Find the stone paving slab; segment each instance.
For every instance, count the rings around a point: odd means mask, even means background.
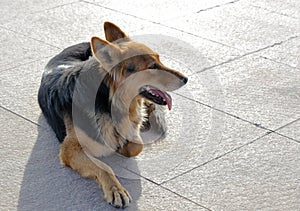
[[[39,107],[37,99],[37,95],[40,84],[42,74],[44,70],[46,63],[50,58],[46,59],[42,59],[10,70],[6,70],[1,72],[0,91],[1,98],[0,105],[15,112],[32,121],[38,123],[38,121],[41,111]]]
[[[54,55],[57,51],[57,49],[48,45],[23,36],[2,28],[0,28],[0,38],[1,50],[0,71],[17,67],[23,64],[32,62],[37,60],[43,57],[48,57]]]
[[[37,13],[33,15],[29,14],[19,19],[15,19],[8,21],[3,24],[5,27],[23,34],[53,45],[62,49],[79,42],[84,42],[89,41],[92,36],[99,36],[104,38],[103,25],[104,21],[110,21],[115,23],[125,31],[126,33],[131,34],[131,32],[142,28],[143,22],[142,20],[107,9],[101,7],[96,5],[83,2],[76,2],[78,3],[69,4]]]
[[[37,130],[35,125],[31,124],[24,120],[15,116],[0,108],[0,117],[1,131],[0,138],[1,142],[0,149],[0,158],[1,162],[0,169],[1,174],[0,181],[0,192],[1,190],[0,206],[2,210],[14,210],[18,207],[19,192],[22,186],[22,182],[23,174],[25,169],[33,147],[36,136]]]
[[[11,1],[1,0],[0,3],[0,11],[2,15],[0,20],[0,24],[2,24],[10,20],[15,19],[20,19],[25,16],[23,15],[29,14],[33,14],[37,12],[46,10],[51,8],[56,7],[76,1],[77,0],[54,0],[50,1],[46,0],[41,0],[37,2],[33,3],[29,3],[29,2],[25,0]]]
[[[179,0],[177,0],[170,2],[165,0],[159,1],[145,1],[131,0],[127,1],[109,0],[111,1],[103,0],[87,0],[93,2],[105,7],[120,11],[121,12],[135,16],[155,22],[160,22],[164,20],[172,20],[175,18],[180,17],[187,14],[193,13],[210,8],[225,4],[230,2],[233,0],[221,0],[201,1],[193,0],[184,2]]]
[[[276,129],[298,118],[300,114],[299,111],[300,98],[298,97],[300,88],[300,73],[299,69],[294,68],[262,58],[258,56],[247,56],[242,58],[215,68],[202,72],[191,77],[189,86],[196,99],[201,102],[244,119],[258,125],[271,129]],[[202,94],[205,88],[209,94]]]
[[[293,18],[284,16],[251,6],[246,5],[240,2],[233,3],[235,4],[230,4],[214,9],[201,12],[197,14],[190,14],[181,18],[177,18],[169,21],[164,21],[163,24],[195,34],[220,42],[244,51],[254,51],[284,40],[286,40],[291,37],[299,35],[300,31],[300,21]]]
[[[242,148],[217,160],[211,162],[177,178],[163,185],[213,210],[298,210],[300,203],[300,185],[299,181],[300,169],[300,146],[299,144],[277,135],[272,134],[263,138],[244,148]]]
[[[279,45],[274,45],[276,46],[261,51],[257,54],[269,59],[289,65],[296,68],[300,69],[300,37],[298,37],[289,40]]]
[[[262,8],[271,12],[274,12],[283,15],[291,17],[300,19],[300,2],[298,1],[289,0],[285,1],[277,0],[263,0],[255,1],[248,0],[244,1],[246,2],[257,7]]]

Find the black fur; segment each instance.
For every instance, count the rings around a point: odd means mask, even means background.
[[[91,71],[90,77],[94,80],[98,77],[101,78],[99,71],[99,64],[97,60],[92,57],[90,43],[86,42],[75,45],[65,49],[59,54],[50,60],[46,66],[46,70],[42,78],[38,94],[38,101],[42,111],[47,121],[54,131],[59,141],[62,142],[66,135],[66,130],[63,119],[65,115],[72,117],[73,96],[75,85],[80,74],[85,71]],[[109,88],[103,81],[98,90],[95,105],[99,113],[99,111],[109,112],[110,106],[108,102],[109,92]],[[83,99],[89,98],[87,89],[83,94]],[[93,125],[83,125],[84,128],[91,128]],[[87,118],[85,113],[81,114],[83,118]],[[108,73],[105,77],[109,77]],[[87,123],[91,121],[83,121]],[[66,66],[72,66],[67,68]]]

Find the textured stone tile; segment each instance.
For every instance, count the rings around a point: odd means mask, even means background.
[[[283,210],[295,210],[299,209],[300,199],[299,185],[300,165],[300,145],[294,142],[277,135],[269,135],[245,147],[207,164],[164,184],[164,185],[172,190],[213,210]]]
[[[89,41],[92,36],[100,36],[104,38],[103,25],[104,21],[110,21],[116,24],[123,29],[126,33],[131,34],[131,32],[136,30],[142,27],[143,21],[128,15],[124,15],[117,12],[84,2],[80,2],[78,3],[70,4],[33,14],[26,15],[26,17],[6,22],[4,26],[23,34],[62,48],[68,47],[69,45],[81,42]]]
[[[19,192],[22,186],[22,180],[24,171],[32,149],[37,136],[37,126],[34,125],[0,108],[0,119],[1,129],[0,138],[1,142],[0,147],[0,158],[1,162],[0,169],[1,173],[0,182],[0,187],[1,195],[0,199],[1,209],[6,210],[16,210],[18,203],[18,198]]]
[[[279,131],[279,133],[296,140],[300,142],[300,129],[299,131],[300,125],[300,120],[297,121],[277,131],[278,133]]]
[[[0,105],[17,113],[37,123],[41,112],[37,100],[37,95],[43,71],[48,59],[41,59],[41,60],[30,63],[11,70],[2,71],[0,78],[0,92],[1,98]]]
[[[176,0],[171,2],[166,0],[158,1],[143,1],[133,0],[121,2],[116,0],[89,0],[90,2],[94,2],[100,5],[132,15],[145,19],[152,21],[159,22],[163,20],[171,20],[177,17],[181,17],[183,15],[194,13],[198,12],[198,11],[207,9],[213,7],[231,2],[230,0],[222,0],[200,1],[195,0],[191,1],[184,1]]]
[[[256,56],[248,56],[203,72],[190,77],[189,86],[196,99],[203,103],[209,104],[209,105],[237,116],[256,124],[261,125],[270,129],[276,129],[298,118],[300,114],[298,106],[300,102],[299,93],[300,87],[299,83],[300,77],[300,70]]]
[[[149,182],[144,182],[146,181],[142,180],[142,190],[141,194],[137,200],[130,205],[127,210],[133,211],[138,210],[179,210],[177,211],[186,210],[197,210],[201,211],[208,210],[204,208],[185,199],[179,196],[160,187],[158,187],[154,185]],[[129,180],[129,184],[125,187],[129,187],[129,190],[132,189],[131,192],[135,193],[136,189],[132,188],[131,189],[132,185],[130,180]]]
[[[300,38],[296,38],[290,40],[283,43],[259,52],[258,54],[262,56],[278,62],[284,63],[289,65],[293,67],[298,67],[296,68],[300,69]]]
[[[247,0],[246,2],[252,5],[265,9],[269,11],[288,16],[296,18],[300,18],[300,2],[296,0],[289,0],[285,1],[281,0],[265,0],[253,1]]]
[[[2,15],[1,14],[0,24],[2,24],[6,22],[7,21],[14,19],[21,19],[26,14],[34,14],[35,12],[47,10],[47,9],[60,6],[66,4],[73,2],[75,1],[73,0],[57,0],[49,1],[45,0],[37,1],[32,1],[20,0],[18,1],[1,1],[0,4],[0,11]]]
[[[217,43],[207,40],[176,30],[172,29],[156,24],[149,23],[145,23],[143,28],[133,33],[132,39],[138,41],[147,45],[150,47],[160,55],[161,60],[172,67],[176,68],[175,67],[189,75],[189,74],[197,72],[202,70],[205,68],[222,63],[240,56],[244,54],[245,52]]]
[[[198,13],[200,14],[192,14],[173,20],[163,22],[164,24],[204,37],[223,43],[241,50],[254,51],[281,41],[286,40],[290,37],[297,35],[299,35],[300,24],[298,20],[284,16],[279,15],[262,9],[245,5],[239,2],[226,5],[218,8]]]
[[[212,159],[245,144],[250,141],[261,136],[265,131],[245,122],[239,120],[223,113],[212,110],[205,107],[194,102],[172,94],[174,106],[172,110],[168,112],[166,118],[168,129],[167,137],[164,140],[151,142],[145,146],[143,152],[136,157],[130,159],[116,156],[106,161],[113,164],[110,166],[116,166],[120,169],[114,169],[118,175],[131,178],[133,176],[128,174],[121,169],[128,169],[153,181],[160,183],[172,178]],[[189,96],[191,93],[186,92],[184,95]]]
[[[2,28],[0,28],[0,40],[1,50],[0,71],[11,68],[20,66],[22,64],[30,62],[35,61],[43,57],[48,57],[54,54],[57,50],[57,49],[48,45],[25,37],[15,33]]]

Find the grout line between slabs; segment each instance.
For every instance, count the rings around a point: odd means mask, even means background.
[[[118,10],[105,6],[102,5],[98,3],[91,2],[84,0],[80,1],[82,2],[93,5],[99,7],[112,11],[125,15],[129,16],[142,20],[153,23],[158,24],[160,23],[153,21],[143,18],[142,18],[138,16],[134,15],[124,12]]]
[[[244,54],[233,58],[226,61],[222,62],[218,64],[203,68],[204,69],[195,72],[189,75],[190,76],[192,76],[199,73],[203,72],[207,70],[213,69],[213,68],[221,66],[240,59],[247,56],[254,54],[267,49],[271,48],[275,46],[277,46],[294,39],[296,39],[300,36],[293,36],[283,41],[277,42],[276,42],[271,45],[266,46],[257,50],[248,52]],[[263,58],[268,59],[262,56],[260,56]]]
[[[23,34],[19,32],[3,26],[4,25],[0,25],[0,29],[1,28],[5,30],[7,30],[14,33],[18,35],[20,35],[27,38],[41,43],[57,49],[62,50],[62,48],[56,46],[43,41],[29,36]]]
[[[289,126],[294,123],[300,120],[300,118],[298,118],[294,120],[280,127],[279,127],[273,131],[275,132],[275,131],[283,129],[285,127]]]
[[[30,64],[41,61],[43,59],[49,59],[54,56],[52,55],[53,56],[48,56],[42,57],[38,59],[27,62],[22,63],[16,66],[11,67],[4,69],[0,70],[0,73],[10,70],[12,70],[16,68],[17,68]]]
[[[182,198],[186,199],[186,200],[191,202],[197,205],[202,208],[203,208],[209,211],[213,211],[212,210],[192,200],[187,197],[184,196],[168,188],[161,185],[158,186],[162,188],[163,188],[163,189],[168,191]]]
[[[290,140],[298,143],[299,145],[300,143],[300,141],[285,135],[280,133],[281,132],[274,131],[274,133],[285,138],[290,139]]]
[[[297,69],[300,70],[300,67],[295,67],[289,64],[282,62],[269,58],[266,56],[260,56],[260,57],[273,62],[287,66],[293,69]]]
[[[162,183],[160,184],[146,177],[144,177],[144,176],[133,171],[131,169],[125,168],[127,170],[134,174],[151,183],[157,186],[158,187],[162,188],[167,191],[172,193],[196,205],[209,211],[210,211],[212,210],[208,208],[188,198],[174,191],[172,191],[172,190],[161,185]]]
[[[242,145],[231,150],[220,155],[205,162],[184,172],[177,175],[167,180],[166,180],[159,184],[162,185],[181,176],[186,174],[207,164],[220,159],[221,158],[225,156],[241,149],[255,142],[264,137],[269,135],[270,134],[274,132],[266,132],[266,133],[253,140]]]
[[[277,131],[280,130],[291,125],[296,122],[300,121],[300,118],[297,119],[286,124],[274,130],[274,134],[275,132],[276,134],[291,140],[296,142],[299,143],[300,143],[300,141],[285,135],[280,133],[280,132]]]
[[[59,5],[48,8],[46,8],[44,9],[31,12],[30,14],[35,14],[50,10],[66,6],[67,5],[71,5],[72,4],[81,2],[83,0],[79,0],[75,1]]]
[[[11,110],[6,108],[1,105],[0,104],[0,108],[12,114],[17,116],[18,117],[22,118],[24,120],[29,122],[30,123],[34,124],[35,125],[44,128],[42,126],[35,122],[17,113]]]
[[[292,16],[286,14],[271,10],[270,9],[255,5],[254,5],[250,3],[249,6],[259,9],[265,10],[265,11],[279,15],[283,16],[297,20],[299,20],[299,18]]]
[[[269,132],[274,132],[274,131],[261,125],[250,121],[235,115],[230,113],[214,107],[207,104],[203,103],[199,101],[185,96],[178,93],[172,92],[174,94],[184,98],[192,101],[199,104],[209,108],[216,111],[223,113],[237,119],[245,122],[255,126],[261,129],[267,130]]]
[[[290,125],[291,124],[300,120],[300,118],[292,121],[285,125],[281,126],[280,127],[273,130],[265,127],[261,125],[250,121],[235,115],[228,112],[222,110],[209,105],[201,102],[197,100],[187,97],[178,93],[173,92],[173,94],[177,95],[184,98],[188,100],[190,100],[194,102],[209,108],[216,111],[223,113],[237,119],[245,122],[261,129],[265,130],[269,133],[276,133],[276,134],[289,139],[298,143],[300,143],[300,141],[297,140],[288,136],[284,135],[279,132],[276,132],[279,130]]]

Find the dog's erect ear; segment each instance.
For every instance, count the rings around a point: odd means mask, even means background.
[[[115,41],[119,39],[125,38],[129,38],[128,37],[119,27],[114,24],[110,22],[105,22],[104,25],[105,36],[107,41],[111,42]]]
[[[92,52],[93,54],[96,58],[102,65],[105,69],[105,70],[109,71],[117,64],[121,61],[121,52],[119,48],[112,43],[109,42],[101,39],[97,37],[92,37],[91,40],[91,46]]]

